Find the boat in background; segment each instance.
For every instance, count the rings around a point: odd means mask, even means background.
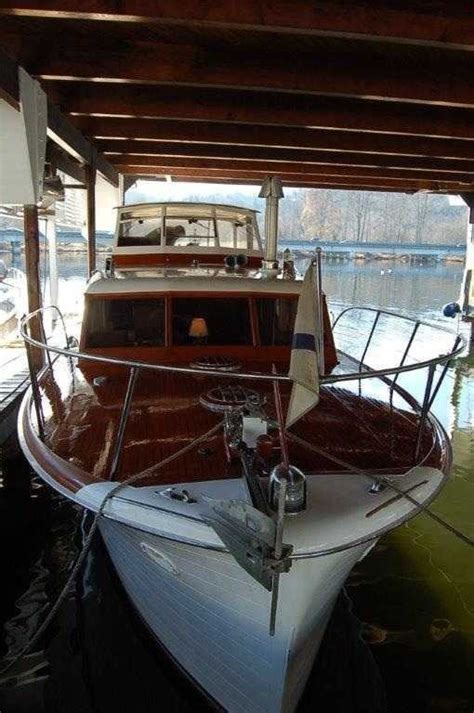
[[[75,346],[66,333],[61,343],[45,337],[41,310],[25,318],[22,329],[33,366],[35,350],[46,353],[45,366],[33,376],[18,419],[21,448],[37,473],[57,491],[96,515],[100,531],[126,592],[152,633],[184,672],[220,707],[232,713],[291,713],[298,704],[338,593],[355,562],[366,556],[380,536],[411,518],[435,498],[448,476],[452,454],[447,434],[430,411],[450,360],[463,349],[462,339],[443,329],[382,310],[355,307],[343,311],[331,326],[317,262],[311,266],[316,318],[310,331],[293,333],[301,318],[305,282],[295,279],[288,254],[284,271],[277,262],[275,216],[267,216],[264,254],[254,210],[209,204],[157,203],[119,207],[114,249],[105,271],[96,273],[87,284],[80,345]],[[315,351],[318,363],[314,405],[288,428],[283,421],[296,382],[288,374],[293,351]],[[417,399],[416,388],[422,373],[426,386]],[[382,339],[390,322],[390,344]],[[426,358],[426,344],[432,345],[433,356]]]

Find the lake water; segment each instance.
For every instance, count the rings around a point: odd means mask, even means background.
[[[353,570],[336,607],[300,709],[304,711],[347,713],[471,713],[474,707],[474,575],[472,550],[423,514],[380,541],[368,557]],[[84,571],[41,646],[30,658],[20,683],[0,693],[1,713],[113,713],[206,711],[205,704],[157,651],[123,593],[99,540],[89,555]],[[4,622],[3,651],[15,652],[34,628],[49,602],[53,600],[80,545],[82,515],[37,481],[29,491],[27,466],[14,452],[3,452],[3,470],[6,485],[0,491],[0,520],[2,580],[0,591],[0,618]],[[324,286],[333,314],[351,304],[379,306],[432,321],[439,321],[452,328],[466,328],[441,316],[441,306],[459,296],[462,269],[460,265],[409,266],[402,263],[325,263]],[[450,482],[433,505],[433,510],[473,537],[474,469],[474,361],[461,357],[449,371],[434,409],[453,440],[454,466]],[[85,256],[60,257],[60,302],[73,325],[77,323],[85,272]]]

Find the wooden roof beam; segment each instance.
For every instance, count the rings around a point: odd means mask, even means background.
[[[441,171],[418,169],[404,169],[385,167],[359,166],[352,166],[333,164],[309,164],[294,162],[278,162],[277,171],[292,174],[304,175],[318,173],[319,175],[394,178],[415,178],[456,183],[474,183],[474,169],[470,173]],[[239,160],[237,164],[234,159],[205,159],[189,157],[164,157],[161,163],[155,157],[152,161],[148,156],[143,162],[140,156],[128,156],[127,161],[128,166],[152,165],[158,171],[166,175],[177,169],[186,169],[213,170],[220,169],[258,172],[268,174],[269,168],[268,161]],[[123,156],[120,155],[116,157],[116,164],[124,164]]]
[[[118,185],[118,173],[109,161],[83,136],[79,130],[69,119],[65,117],[49,99],[47,104],[48,118],[48,127],[47,132],[49,137],[73,156],[87,163],[95,162],[98,171],[109,181],[114,185]],[[0,49],[0,95],[15,107],[19,108],[19,96],[18,65]]]
[[[373,187],[381,187],[418,190],[448,190],[454,193],[462,190],[469,191],[474,189],[474,180],[465,183],[461,182],[449,182],[412,177],[405,179],[393,177],[378,177],[331,175],[315,172],[311,174],[300,174],[296,172],[289,172],[278,170],[278,176],[285,182],[297,182],[333,185],[334,184],[348,186],[354,185],[367,186],[368,191]],[[268,173],[268,169],[260,171],[236,170],[232,168],[212,169],[194,168],[150,167],[154,175],[172,176],[181,178],[207,176],[208,180],[221,179],[233,180],[237,183],[241,180],[255,180],[261,182]],[[137,167],[119,164],[120,172],[126,175],[142,171],[144,167]]]
[[[80,131],[67,119],[53,103],[48,102],[48,134],[57,144],[76,157],[82,160],[87,164],[94,165],[99,173],[114,186],[118,186],[118,174],[110,162],[106,159],[102,153],[98,152],[95,146],[86,140]]]
[[[42,84],[48,93],[66,110],[78,116],[78,127],[90,120],[89,114],[99,119],[113,117],[136,117],[193,121],[232,122],[247,126],[255,124],[364,132],[371,132],[443,138],[474,139],[474,112],[467,109],[459,109],[428,105],[400,104],[335,97],[321,97],[299,94],[284,94],[272,92],[243,92],[204,88],[180,87],[176,89],[163,86],[141,85],[97,84],[86,82],[58,82],[42,80]]]
[[[410,156],[429,156],[443,158],[474,159],[474,142],[451,139],[436,139],[407,136],[403,137],[386,134],[367,134],[360,132],[352,132],[286,127],[201,122],[197,123],[162,120],[98,118],[77,117],[75,121],[84,133],[96,140],[104,139],[116,141],[117,149],[120,150],[121,139],[137,139],[161,142],[194,143],[208,143],[226,145],[257,146],[288,148],[328,149],[376,154],[393,154]]]
[[[284,186],[290,186],[328,188],[336,187],[345,190],[377,190],[398,191],[404,193],[415,193],[420,190],[426,191],[458,193],[451,183],[448,187],[441,183],[422,181],[415,183],[400,181],[391,181],[383,182],[379,180],[365,179],[360,180],[342,177],[314,176],[313,178],[289,176],[284,181]],[[190,170],[177,173],[166,174],[181,180],[198,180],[208,183],[217,183],[224,182],[237,185],[241,183],[253,183],[261,186],[261,177],[256,176],[242,172],[238,176],[236,171],[231,177],[217,174],[210,175],[207,170],[195,171]],[[119,169],[126,175],[134,175],[143,177],[164,175],[159,173],[153,168],[135,167],[122,165]]]
[[[341,190],[348,191],[374,191],[379,192],[413,194],[419,191],[412,189],[402,190],[398,188],[390,188],[386,187],[378,188],[369,188],[362,186],[354,185],[350,187],[346,185],[309,183],[296,180],[298,181],[284,181],[284,188],[300,188]],[[256,180],[252,179],[247,180],[240,179],[237,183],[235,179],[221,178],[209,178],[207,175],[191,177],[182,177],[170,175],[171,181],[179,183],[186,182],[191,183],[220,184],[236,186],[241,185],[253,185],[261,187],[261,179]],[[126,176],[132,183],[138,180],[143,180],[164,181],[164,177],[150,173],[139,173],[137,174],[130,174]],[[437,191],[429,191],[434,193]]]
[[[77,181],[81,184],[85,184],[86,180],[86,172],[84,166],[77,162],[68,154],[60,148],[56,143],[49,139],[47,146],[46,160],[56,169],[62,171],[67,175]]]
[[[237,3],[204,3],[199,0],[187,0],[185,4],[167,0],[123,0],[119,3],[108,0],[89,0],[82,7],[72,0],[49,0],[46,6],[37,0],[8,0],[1,3],[0,13],[31,17],[41,17],[83,19],[92,18],[99,21],[128,22],[206,27],[219,27],[257,31],[355,38],[359,39],[374,38],[455,48],[471,49],[474,43],[474,20],[470,3],[436,2],[436,10],[431,10],[426,3],[420,4],[413,2],[408,6],[396,7],[390,2],[372,4],[365,2],[352,2],[349,8],[330,0],[318,3],[302,0],[297,3],[287,2],[270,3],[263,0],[241,0]]]
[[[449,160],[435,158],[372,154],[338,151],[323,151],[303,149],[283,149],[268,147],[229,146],[193,143],[189,144],[124,140],[120,142],[104,141],[97,142],[109,160],[115,164],[122,163],[140,165],[167,164],[167,158],[196,158],[208,160],[257,161],[264,161],[278,170],[278,162],[351,166],[383,167],[395,169],[430,170],[441,172],[459,172],[471,174],[474,170],[474,161],[457,159]]]
[[[101,33],[91,32],[76,42],[73,35],[57,33],[54,52],[37,53],[24,59],[28,71],[39,78],[60,81],[78,80],[95,82],[140,83],[273,91],[322,95],[331,95],[378,100],[474,108],[474,95],[472,88],[474,57],[470,54],[451,53],[448,57],[434,50],[406,54],[400,57],[378,53],[376,62],[372,55],[362,56],[341,51],[340,47],[309,54],[254,52],[229,48],[188,45],[178,45],[156,42],[148,44],[145,52],[140,42],[114,43],[113,50],[103,45]]]

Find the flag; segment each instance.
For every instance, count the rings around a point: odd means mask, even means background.
[[[319,403],[319,372],[318,368],[319,360],[320,340],[317,331],[320,320],[320,306],[315,284],[315,271],[314,266],[310,265],[306,273],[299,298],[293,337],[289,375],[293,382],[286,422],[288,428]]]

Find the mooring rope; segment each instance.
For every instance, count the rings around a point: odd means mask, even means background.
[[[395,485],[387,478],[383,476],[370,474],[363,470],[332,455],[290,432],[287,432],[289,439],[315,453],[324,457],[347,470],[351,472],[364,477],[373,481],[375,480],[379,481],[402,497],[406,499],[420,511],[436,522],[468,545],[474,546],[474,539],[464,533],[450,523],[434,513],[421,503],[416,500],[405,491]]]
[[[0,670],[0,677],[4,676],[39,640],[55,617],[79,571],[89,551],[102,514],[103,515],[106,504],[121,490],[126,487],[147,478],[192,450],[201,443],[207,440],[220,430],[225,421],[221,421],[211,429],[182,448],[151,467],[134,475],[119,483],[108,492],[102,501],[95,515],[80,552],[66,582],[44,620],[32,636],[26,643],[20,651],[5,667]],[[12,685],[15,677],[7,679],[8,685]]]

